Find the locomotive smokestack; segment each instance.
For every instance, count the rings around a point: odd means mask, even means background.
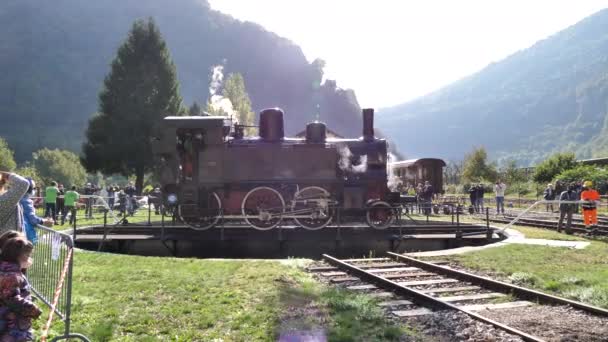
[[[259,131],[259,135],[263,140],[273,142],[281,141],[284,137],[284,132],[283,111],[278,108],[268,108],[270,109],[265,109],[260,112]]]
[[[373,141],[374,139],[374,109],[372,108],[366,108],[362,110],[363,122],[363,137],[364,141]]]

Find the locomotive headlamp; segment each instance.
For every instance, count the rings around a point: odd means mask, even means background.
[[[176,204],[178,199],[176,194],[169,194],[167,197],[167,202],[172,205]]]

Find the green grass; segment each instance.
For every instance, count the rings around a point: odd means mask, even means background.
[[[73,331],[87,334],[93,341],[211,341],[215,339],[226,341],[275,341],[282,331],[319,327],[325,331],[331,341],[396,341],[406,332],[406,328],[388,322],[373,298],[327,287],[316,282],[305,272],[289,263],[274,261],[185,259],[131,256],[78,251],[75,255],[73,310]],[[56,323],[53,330],[56,334],[62,325]],[[38,333],[42,321],[38,320]]]
[[[583,237],[574,235],[570,235],[563,233],[558,233],[557,231],[546,229],[529,227],[525,226],[518,225],[514,225],[512,228],[524,234],[526,238],[537,239],[549,239],[553,240],[574,241],[588,241]]]
[[[467,268],[492,272],[497,276],[523,286],[530,287],[608,309],[608,244],[604,242],[591,242],[591,245],[584,249],[574,249],[531,245],[513,244],[502,247],[486,249],[475,252],[448,257]]]

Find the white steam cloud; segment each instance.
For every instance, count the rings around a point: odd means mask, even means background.
[[[389,152],[388,154],[387,167],[387,187],[392,191],[398,191],[399,187],[402,185],[402,181],[399,177],[394,174],[394,169],[393,171],[392,163],[396,161],[396,156],[393,154]]]
[[[225,68],[221,65],[217,65],[213,67],[210,85],[209,88],[210,96],[212,96],[216,95],[222,84],[223,80],[223,68]]]
[[[210,100],[209,99],[210,107],[216,112],[218,112],[222,115],[230,116],[236,121],[238,116],[236,111],[235,111],[231,102],[229,99],[219,94],[219,90],[222,85],[224,77],[223,70],[223,65],[217,65],[213,67],[212,72],[211,81],[209,86]]]
[[[346,144],[338,144],[337,151],[339,156],[338,165],[341,170],[348,173],[361,173],[366,172],[367,168],[367,155],[355,157]]]

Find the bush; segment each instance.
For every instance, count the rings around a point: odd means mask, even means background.
[[[4,139],[0,137],[0,170],[5,171],[13,171],[16,167],[16,163],[13,157],[13,152],[8,146],[8,145]]]
[[[56,181],[65,185],[68,187],[72,185],[80,186],[86,181],[86,173],[84,168],[81,164],[78,156],[71,152],[57,149],[52,150],[44,148],[38,151],[33,154],[33,165],[45,185],[47,185],[52,181]]]
[[[465,186],[460,184],[449,184],[445,186],[445,194],[461,194],[466,193],[464,189],[465,189]]]
[[[584,181],[585,180],[591,180],[593,183],[595,188],[601,193],[606,193],[608,190],[608,170],[589,165],[579,165],[574,168],[569,170],[564,171],[558,175],[555,180],[568,184],[568,183]]]
[[[547,183],[551,181],[558,175],[565,171],[572,169],[576,167],[576,159],[574,153],[558,153],[551,156],[535,167],[535,172],[533,176],[534,181],[540,183]]]

